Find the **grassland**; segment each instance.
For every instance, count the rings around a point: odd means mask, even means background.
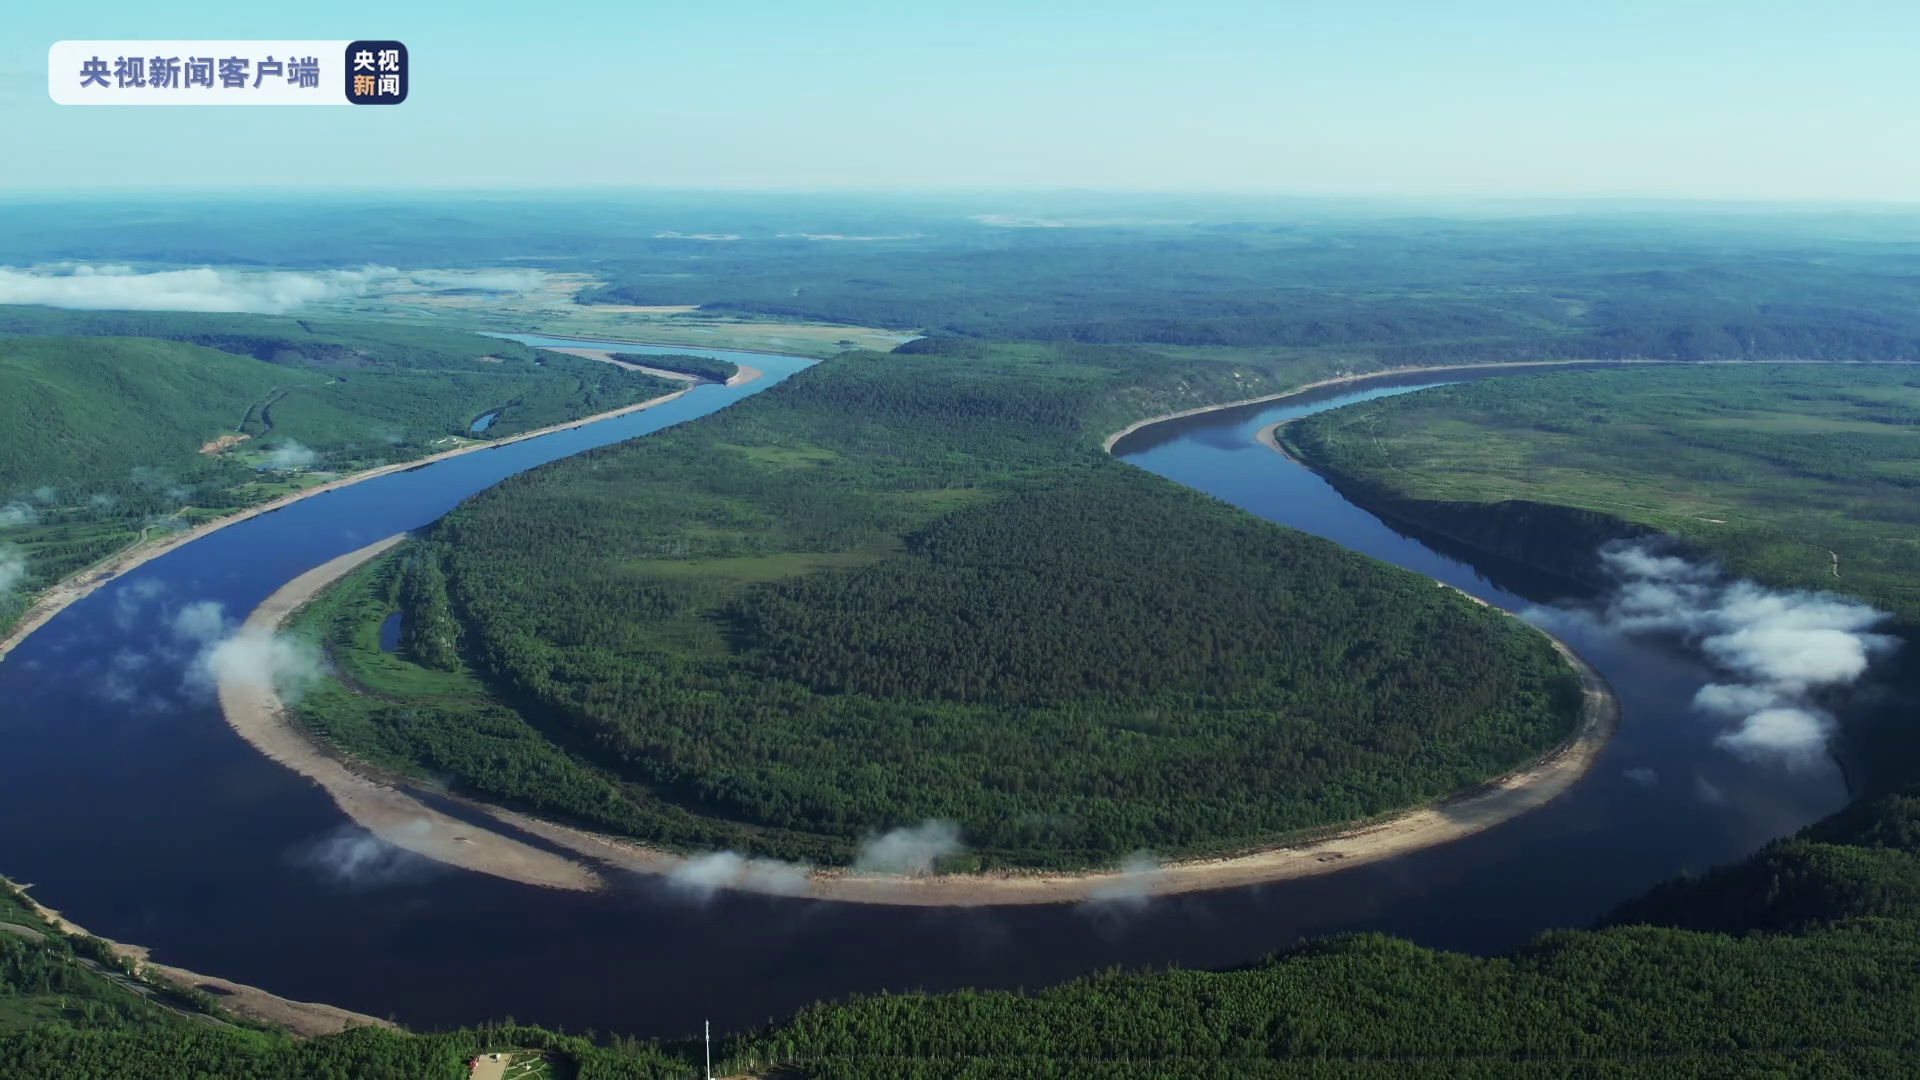
[[[1357,493],[1416,521],[1431,517],[1436,504],[1486,505],[1517,501],[1591,510],[1680,538],[1724,561],[1731,571],[1780,587],[1836,590],[1863,597],[1912,623],[1920,614],[1920,367],[1837,365],[1714,365],[1541,374],[1462,384],[1353,406],[1286,425],[1280,435],[1292,451]]]

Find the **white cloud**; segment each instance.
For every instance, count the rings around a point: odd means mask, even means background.
[[[1658,776],[1655,770],[1643,767],[1623,769],[1623,776],[1630,781],[1643,787],[1651,787],[1656,785],[1658,781]]]
[[[1767,687],[1761,686],[1713,683],[1702,687],[1696,694],[1692,704],[1695,710],[1716,717],[1738,719],[1777,704],[1780,699],[1779,693]]]
[[[343,825],[324,837],[297,847],[289,853],[290,861],[336,884],[353,888],[367,888],[407,883],[436,873],[436,865],[430,860],[353,825]],[[391,831],[401,839],[416,838],[423,843],[431,837],[432,823],[422,819],[403,823]]]
[[[876,837],[870,837],[861,844],[854,866],[855,872],[922,876],[930,873],[937,859],[964,851],[958,825],[950,821],[930,820],[916,826],[899,828]]]
[[[312,466],[319,459],[315,452],[296,441],[289,439],[277,446],[267,454],[264,464],[270,469],[281,470],[303,469]]]
[[[1601,550],[1602,563],[1618,583],[1598,618],[1600,625],[1625,633],[1659,632],[1680,634],[1730,678],[1699,689],[1692,704],[1697,711],[1733,725],[1716,739],[1717,746],[1744,757],[1781,760],[1793,766],[1817,761],[1834,726],[1833,718],[1813,702],[1818,690],[1852,685],[1866,673],[1873,661],[1897,648],[1898,639],[1870,631],[1889,616],[1863,603],[1826,593],[1770,590],[1747,580],[1727,581],[1717,567],[1652,552],[1639,543],[1616,543]]]
[[[806,892],[808,868],[802,865],[767,859],[750,859],[732,851],[722,851],[691,857],[683,861],[668,874],[668,885],[677,892],[700,901],[708,900],[721,888],[775,895],[792,896]]]
[[[183,687],[193,693],[210,694],[224,681],[243,686],[273,690],[285,703],[294,703],[326,674],[324,656],[311,643],[242,626],[236,634],[218,601],[201,601],[184,607],[174,618],[173,632],[181,642],[198,645],[198,652],[187,666]]]
[[[1825,749],[1834,722],[1827,714],[1808,708],[1784,707],[1765,709],[1746,717],[1735,730],[1719,735],[1715,744],[1743,757],[1783,759],[1792,764],[1806,764],[1818,759]]]
[[[116,592],[113,618],[121,630],[132,630],[145,604],[163,594],[168,589],[164,581],[156,578],[143,578],[123,586]]]
[[[39,511],[30,503],[23,501],[12,501],[0,507],[0,528],[19,527],[36,524],[40,517]]]
[[[174,617],[171,629],[175,637],[185,642],[209,646],[230,634],[230,625],[221,602],[207,600],[191,603],[180,610]]]
[[[494,270],[472,271],[418,270],[405,272],[402,276],[413,283],[429,287],[469,289],[501,293],[515,293],[531,291],[540,287],[544,280],[544,273],[533,270]]]
[[[25,579],[27,572],[27,564],[25,558],[16,550],[0,550],[0,596],[10,593]]]
[[[363,296],[378,288],[410,284],[439,288],[471,288],[497,292],[518,292],[538,287],[544,276],[536,270],[428,270],[402,271],[387,267],[369,266],[357,269],[313,271],[270,271],[211,268],[141,272],[127,266],[78,264],[24,268],[0,267],[0,304],[36,304],[70,309],[282,313],[319,301]]]
[[[1145,907],[1150,900],[1154,886],[1161,876],[1161,862],[1153,854],[1144,851],[1135,853],[1125,863],[1118,878],[1098,885],[1089,890],[1086,904],[1125,909],[1137,909]]]

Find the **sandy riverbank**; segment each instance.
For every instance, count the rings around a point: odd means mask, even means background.
[[[117,956],[134,960],[143,972],[156,975],[178,985],[203,990],[214,996],[225,1011],[242,1018],[273,1025],[302,1037],[329,1035],[357,1026],[396,1027],[391,1022],[329,1005],[286,999],[252,986],[151,961],[147,949],[102,938]],[[31,886],[17,886],[28,907],[62,933],[96,937],[38,902],[24,891]],[[0,929],[16,930],[25,929],[1,924]]]
[[[1256,434],[1256,440],[1263,445],[1280,454],[1289,461],[1304,467],[1304,463],[1295,457],[1278,438],[1278,429],[1293,421],[1284,420],[1263,427]]]
[[[218,530],[306,499],[372,479],[465,454],[510,444],[657,406],[675,399],[690,390],[691,386],[679,391],[589,417],[355,473],[174,533],[152,542],[142,542],[41,592],[16,625],[0,642],[0,659],[62,610],[116,578],[153,559]],[[746,382],[761,375],[758,370],[742,368],[738,382]]]
[[[615,358],[618,350],[541,346],[546,351],[556,352],[606,363],[626,369],[673,380],[699,384],[707,384],[717,381],[688,373],[638,364]],[[764,373],[750,366],[736,364],[737,372],[725,381],[724,385],[735,386],[758,379]]]
[[[216,688],[220,707],[229,725],[260,753],[319,784],[347,816],[371,832],[398,847],[435,860],[531,884],[568,889],[594,889],[604,884],[596,874],[572,861],[499,834],[490,833],[427,807],[415,796],[355,772],[311,740],[288,715],[271,681],[260,673],[236,670],[225,671]],[[405,540],[407,534],[399,534],[338,557],[291,580],[251,612],[237,634],[242,637],[271,638],[294,611],[347,573]]]
[[[909,878],[817,869],[806,876],[803,897],[843,902],[922,906],[978,906],[1078,902],[1118,893],[1164,895],[1234,887],[1310,876],[1379,861],[1471,835],[1543,805],[1569,789],[1591,765],[1617,725],[1618,707],[1602,676],[1557,639],[1554,644],[1578,671],[1586,697],[1581,722],[1571,739],[1537,761],[1464,796],[1317,839],[1233,857],[1175,863],[1143,876],[1121,872],[964,874]],[[397,846],[450,865],[529,884],[579,890],[601,889],[606,879],[586,864],[434,810],[412,792],[362,776],[310,739],[288,715],[270,685],[233,676],[217,688],[223,713],[234,730],[266,756],[317,782],[352,820]],[[588,863],[648,875],[667,875],[685,862],[683,856],[535,819],[504,809],[470,804],[511,828],[573,853]],[[278,631],[292,612],[350,571],[405,539],[402,534],[345,555],[294,579],[250,614],[240,633],[268,635]]]
[[[1103,449],[1110,453],[1119,440],[1145,427],[1171,420],[1252,404],[1278,401],[1327,387],[1353,384],[1412,374],[1492,369],[1517,370],[1548,369],[1558,367],[1598,364],[1657,364],[1680,363],[1676,361],[1642,360],[1620,361],[1564,360],[1507,363],[1491,362],[1434,366],[1399,367],[1322,379],[1281,392],[1214,405],[1208,405],[1139,420],[1110,435],[1103,444]]]
[[[1145,875],[1111,870],[1070,873],[1010,872],[904,878],[829,870],[811,870],[797,894],[820,900],[912,906],[980,906],[1082,902],[1107,896],[1167,895],[1243,886],[1311,876],[1380,861],[1471,835],[1544,805],[1571,788],[1593,763],[1617,725],[1618,704],[1601,675],[1556,638],[1553,644],[1577,670],[1586,697],[1575,735],[1545,756],[1466,795],[1311,840],[1227,857],[1169,864]],[[320,783],[351,818],[403,848],[470,870],[534,884],[568,888],[599,888],[604,879],[584,866],[506,835],[447,818],[408,792],[361,777],[311,742],[281,708],[270,691],[230,691],[222,684],[221,703],[236,731],[272,757]],[[575,854],[597,866],[651,875],[669,874],[686,861],[683,856],[489,807],[477,807],[503,824]],[[399,540],[398,536],[334,561],[291,582],[248,618],[248,628],[271,634],[299,606],[330,583]],[[1333,379],[1258,400],[1274,400],[1321,386],[1385,377],[1397,371]],[[1107,445],[1151,422],[1245,404],[1237,402],[1137,423],[1107,440]],[[1263,441],[1278,449],[1269,427]],[[1461,365],[1447,370],[1512,365]]]

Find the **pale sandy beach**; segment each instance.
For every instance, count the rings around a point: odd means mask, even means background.
[[[1242,886],[1312,876],[1383,860],[1471,835],[1546,804],[1566,791],[1589,769],[1618,724],[1618,704],[1602,676],[1557,638],[1553,643],[1577,670],[1586,695],[1581,721],[1567,742],[1528,765],[1465,795],[1307,841],[1227,857],[1171,863],[1145,875],[1116,870],[1069,873],[1011,872],[905,877],[816,868],[807,873],[798,895],[839,902],[918,906],[980,906],[1082,902],[1116,895],[1167,895]],[[605,880],[589,866],[654,875],[670,874],[686,857],[489,806],[476,806],[511,828],[577,854],[585,864],[439,814],[410,792],[360,776],[312,741],[286,714],[270,688],[222,683],[219,697],[230,725],[265,754],[321,784],[350,818],[405,849],[460,867],[530,884],[573,889],[601,888]],[[278,591],[248,618],[245,632],[272,633],[302,604],[355,567],[404,539],[395,536],[308,572]],[[1401,372],[1379,372],[1316,383],[1356,382]],[[1124,434],[1155,421],[1142,421],[1106,440],[1109,447]],[[1233,405],[1175,413],[1183,417]],[[1269,427],[1262,441],[1275,447]]]
[[[638,364],[616,358],[617,349],[593,349],[577,347],[561,347],[541,346],[545,350],[598,361],[626,369],[674,380],[695,383],[707,383],[713,381],[696,375]],[[726,380],[725,385],[736,386],[759,378],[763,373],[758,369],[749,366],[736,364],[737,372]]]
[[[290,1000],[247,985],[151,961],[147,949],[106,939],[115,955],[135,961],[144,973],[153,974],[181,986],[204,990],[214,995],[224,1010],[241,1018],[274,1025],[302,1037],[329,1035],[357,1026],[396,1027],[391,1022],[330,1005]],[[33,899],[29,893],[25,902],[40,916],[61,932],[96,937]],[[26,928],[6,926],[0,928],[18,931]]]

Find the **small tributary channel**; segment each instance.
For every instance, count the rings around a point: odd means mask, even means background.
[[[213,601],[238,618],[295,575],[383,536],[429,524],[466,496],[543,462],[680,423],[762,390],[807,365],[797,358],[706,351],[768,373],[744,387],[701,386],[668,405],[354,485],[223,530],[149,563],[61,613],[0,664],[0,868],[93,932],[152,948],[156,960],[429,1028],[511,1015],[522,1021],[663,1036],[757,1024],[818,999],[885,988],[1038,987],[1114,964],[1223,966],[1246,962],[1309,935],[1379,929],[1439,947],[1484,951],[1512,948],[1546,927],[1584,925],[1613,905],[1678,872],[1728,861],[1841,805],[1838,774],[1750,766],[1713,749],[1713,733],[1686,705],[1710,674],[1694,661],[1655,643],[1567,635],[1614,684],[1622,704],[1622,727],[1589,777],[1551,806],[1460,842],[1323,877],[1159,901],[1139,910],[1062,907],[950,910],[850,906],[732,894],[697,903],[643,879],[602,894],[557,893],[446,868],[387,848],[347,822],[318,787],[256,754],[223,723],[174,621],[189,605]],[[1564,587],[1513,570],[1480,571],[1397,533],[1252,437],[1274,420],[1423,384],[1406,380],[1223,411],[1142,429],[1115,447],[1120,458],[1273,519],[1440,579],[1511,610],[1556,600]]]

